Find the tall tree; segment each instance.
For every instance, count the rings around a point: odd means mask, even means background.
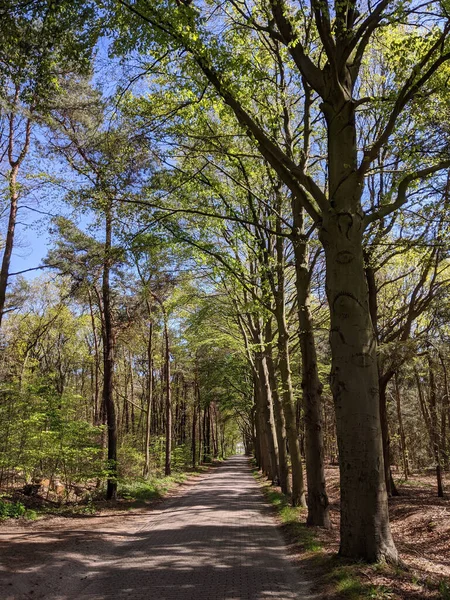
[[[352,3],[313,3],[310,10],[300,9],[291,1],[275,0],[266,3],[256,2],[249,6],[235,2],[225,5],[215,1],[210,6],[174,2],[169,12],[165,3],[121,2],[134,24],[125,33],[141,42],[148,39],[148,49],[154,50],[157,44],[185,49],[188,54],[186,65],[198,82],[198,69],[229,108],[265,158],[316,224],[326,257],[326,287],[331,316],[332,386],[335,403],[341,478],[341,555],[370,560],[397,560],[397,552],[390,532],[382,453],[376,347],[370,315],[363,254],[363,232],[370,223],[399,209],[406,201],[411,184],[449,166],[449,159],[441,147],[397,181],[392,191],[393,200],[371,212],[366,212],[364,202],[364,180],[373,162],[401,122],[402,112],[426,87],[435,72],[450,58],[447,41],[450,24],[444,11],[438,12],[425,37],[421,29],[421,13],[411,4],[406,11],[382,0],[369,10]],[[268,133],[244,91],[248,88],[249,60],[233,44],[235,33],[252,42],[281,43],[291,68],[314,92],[326,134],[326,184],[303,162],[293,161]],[[393,87],[388,112],[384,111],[382,131],[360,152],[357,146],[359,127],[356,109],[375,100],[359,97],[358,78],[373,35],[380,27],[393,26],[406,20],[423,41],[413,65],[408,63],[403,76]],[[214,34],[218,21],[225,32],[222,44]],[[311,34],[314,27],[318,34],[316,39]]]
[[[83,2],[76,6],[67,2],[45,2],[17,3],[6,0],[0,10],[1,29],[0,38],[0,63],[2,70],[0,81],[0,121],[2,154],[1,169],[7,183],[9,206],[9,214],[0,272],[0,327],[4,316],[6,294],[15,239],[19,201],[26,193],[25,177],[19,177],[26,167],[26,160],[33,146],[33,131],[46,123],[53,102],[60,92],[62,81],[67,75],[86,73],[90,67],[90,59],[96,38],[96,29],[93,25],[93,5],[89,2]]]
[[[108,434],[108,455],[110,475],[108,479],[107,499],[115,498],[117,493],[117,417],[113,394],[113,384],[117,327],[113,314],[112,269],[125,259],[125,251],[114,242],[118,235],[118,199],[127,200],[139,191],[142,173],[150,166],[148,149],[142,145],[146,141],[140,136],[133,136],[124,122],[115,127],[111,122],[108,129],[104,130],[104,104],[96,91],[91,89],[86,81],[73,80],[68,83],[67,90],[61,102],[52,112],[52,122],[58,125],[52,138],[52,152],[63,158],[76,175],[78,185],[68,197],[85,208],[89,207],[102,230],[101,241],[93,243],[99,253],[94,259],[101,268],[101,305],[103,348],[103,403],[106,415]],[[77,90],[85,92],[91,111],[87,112],[82,101],[71,102]],[[79,231],[78,238],[89,238]]]

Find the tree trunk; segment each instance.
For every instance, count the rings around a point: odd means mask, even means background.
[[[103,352],[104,362],[103,385],[103,400],[105,408],[108,432],[108,469],[107,490],[106,495],[107,499],[115,499],[117,495],[117,424],[116,413],[113,395],[113,383],[115,342],[112,319],[110,292],[111,248],[112,244],[112,212],[111,203],[109,200],[105,212],[105,236],[103,273],[102,282],[102,294],[104,318]]]
[[[394,377],[396,400],[397,415],[399,432],[401,452],[402,456],[403,472],[405,481],[407,481],[410,473],[409,466],[408,456],[406,444],[406,438],[403,424],[403,420],[401,408],[401,401],[400,390],[398,380],[398,375],[396,371]]]
[[[291,460],[292,476],[292,486],[291,501],[293,506],[306,506],[306,502],[302,459],[300,449],[297,424],[295,403],[293,391],[290,365],[289,336],[287,328],[285,310],[285,281],[284,246],[283,239],[280,234],[276,239],[277,273],[276,283],[273,287],[275,303],[275,317],[277,322],[278,332],[277,344],[278,350],[278,367],[282,389],[281,394],[282,407],[285,420],[286,432]],[[277,231],[281,233],[281,220],[277,218]],[[281,213],[281,202],[278,209]]]
[[[264,396],[259,373],[258,368],[255,364],[254,383],[254,391],[256,410],[256,419],[257,425],[256,430],[256,434],[258,442],[260,459],[260,467],[263,474],[273,481],[274,476],[273,471],[273,454],[271,448],[272,444],[270,442],[271,430],[268,426],[268,411],[265,405],[267,402]],[[255,357],[255,363],[257,362],[257,357]]]
[[[255,354],[255,361],[257,370],[258,392],[259,400],[261,411],[261,419],[263,427],[263,434],[267,445],[269,465],[268,466],[268,476],[274,485],[278,485],[280,480],[279,473],[278,450],[273,412],[273,405],[266,359],[262,346],[262,341],[260,338],[257,345],[261,348]]]
[[[331,317],[330,338],[332,361],[330,380],[335,405],[340,471],[341,495],[341,536],[340,555],[347,557],[376,561],[384,559],[397,561],[397,552],[390,532],[386,487],[385,483],[382,440],[379,407],[379,395],[376,344],[368,304],[368,293],[364,267],[362,244],[362,217],[356,209],[353,213],[331,210],[324,218],[320,231],[320,238],[324,246],[326,259],[326,288]],[[346,123],[341,122],[342,115],[336,116],[333,127],[338,127],[345,146]],[[336,190],[335,173],[330,188],[331,198]],[[337,165],[331,164],[330,169],[337,169]],[[344,184],[340,189],[342,194],[346,188]],[[336,151],[341,152],[340,146]]]
[[[181,420],[180,427],[180,444],[186,444],[186,436],[187,414],[187,409],[188,389],[188,385],[187,381],[183,378],[182,404]]]
[[[254,453],[257,467],[262,470],[261,440],[261,435],[259,423],[259,410],[257,405],[256,390],[256,379],[254,376],[254,404],[252,408],[253,424],[253,441]]]
[[[430,411],[431,439],[433,454],[435,462],[436,476],[437,481],[438,497],[444,497],[443,483],[442,478],[441,452],[438,425],[437,402],[437,389],[435,375],[435,366],[430,351],[428,354],[429,378],[430,388],[429,397]]]
[[[218,436],[219,438],[219,425],[218,412],[216,404],[214,402],[213,409],[214,407],[212,425],[213,438],[212,443],[213,441],[213,455],[214,459],[217,459],[219,455]]]
[[[22,147],[15,158],[15,113],[11,112],[8,117],[9,125],[8,130],[7,155],[9,163],[11,169],[8,175],[9,196],[10,206],[8,224],[2,261],[0,272],[0,327],[1,327],[5,309],[6,293],[8,283],[10,264],[14,245],[15,231],[17,216],[19,196],[19,188],[17,180],[20,167],[28,152],[31,138],[31,118],[27,119],[25,127],[25,135]],[[19,86],[16,86],[13,104],[14,107],[18,108],[19,102]],[[21,111],[19,113],[21,119]]]
[[[192,437],[191,441],[192,459],[192,468],[195,469],[197,464],[196,459],[197,454],[196,443],[196,434],[197,436],[196,428],[197,416],[196,412],[195,393],[194,395],[193,413],[192,424]]]
[[[388,496],[400,496],[392,476],[391,467],[391,450],[390,452],[391,441],[389,431],[389,426],[387,412],[387,386],[390,380],[394,375],[394,371],[390,371],[379,377],[380,403],[380,419],[382,435],[383,453],[385,480],[386,489]]]
[[[100,397],[99,391],[100,371],[99,342],[98,344],[97,332],[93,307],[92,296],[89,288],[88,293],[89,306],[94,346],[94,358],[93,381],[93,394],[94,416],[93,422],[95,426],[100,425],[101,421],[99,397]]]
[[[283,409],[286,421],[286,429],[292,468],[292,506],[306,506],[305,488],[304,483],[302,460],[296,420],[296,415],[291,377],[288,348],[287,349],[288,339],[287,333],[282,327],[281,331],[279,323],[278,342],[278,348],[279,352],[278,365],[282,386],[282,401]]]
[[[203,429],[203,462],[207,463],[211,462],[211,429],[210,408],[209,404],[204,408]]]
[[[202,449],[203,443],[202,445],[203,440],[202,417],[202,409],[201,402],[200,389],[198,386],[198,405],[197,409],[198,413],[198,455],[197,459],[199,464],[203,463],[202,462]]]
[[[298,306],[299,330],[299,336],[302,364],[302,383],[305,429],[305,446],[308,498],[308,509],[307,524],[313,526],[322,526],[327,528],[331,526],[329,515],[329,503],[326,488],[324,465],[324,448],[321,409],[321,402],[322,386],[319,378],[316,349],[310,305],[310,273],[308,263],[308,249],[306,240],[299,235],[303,232],[303,210],[293,202],[294,229],[296,233],[293,237],[296,273],[296,287]]]
[[[145,427],[145,439],[144,443],[145,461],[143,471],[143,477],[145,478],[149,476],[150,462],[150,435],[152,411],[153,389],[153,322],[150,320],[148,333],[147,352],[147,367],[148,371],[146,395],[147,397],[147,407]]]
[[[170,354],[167,318],[164,310],[163,314],[164,320],[165,352],[165,376],[166,398],[166,424],[165,422],[166,430],[165,453],[165,475],[168,476],[171,474],[171,453],[172,431],[171,385],[170,362]]]
[[[447,438],[447,423],[450,416],[449,414],[450,404],[450,394],[447,369],[444,358],[441,352],[439,352],[439,358],[443,370],[444,380],[444,395],[442,401],[441,424],[441,445],[444,469],[449,471],[450,463],[450,459]]]
[[[279,467],[280,475],[280,486],[283,493],[287,495],[291,493],[290,481],[287,454],[287,445],[286,436],[285,419],[279,395],[277,382],[271,348],[269,344],[266,348],[266,357],[273,402],[275,424],[278,446]]]
[[[0,274],[0,327],[1,327],[5,306],[7,283],[8,285],[9,270],[14,242],[15,229],[17,217],[18,203],[18,197],[17,174],[18,168],[13,168],[9,176],[10,202],[10,207],[8,225]]]

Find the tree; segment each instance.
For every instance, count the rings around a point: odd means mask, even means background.
[[[164,3],[125,2],[120,0],[129,17],[124,34],[144,42],[140,47],[152,51],[159,45],[185,49],[189,53],[184,65],[198,82],[198,69],[228,107],[262,154],[316,224],[326,257],[326,287],[331,316],[332,386],[335,403],[341,474],[341,555],[370,560],[397,560],[397,553],[390,533],[382,454],[376,348],[369,308],[363,256],[363,232],[370,223],[399,209],[406,201],[411,184],[449,166],[445,148],[436,148],[434,155],[396,181],[392,193],[393,200],[371,212],[364,211],[364,180],[373,162],[394,131],[404,110],[423,91],[434,74],[450,57],[447,49],[448,21],[444,13],[437,15],[428,35],[420,33],[421,20],[411,5],[407,10],[391,8],[386,0],[365,12],[351,2],[332,6],[328,3],[313,3],[310,11],[296,10],[293,3],[279,0],[245,6],[233,1],[229,10],[221,4],[213,2],[214,20],[206,18],[207,7],[173,4],[169,12]],[[266,44],[277,43],[283,45],[285,60],[303,83],[313,90],[326,134],[326,187],[305,162],[293,160],[269,135],[246,94],[248,87],[249,59],[241,50],[230,50],[238,32],[247,43],[246,52],[260,39]],[[359,127],[356,109],[373,100],[358,96],[359,73],[371,40],[378,29],[406,20],[415,28],[422,43],[414,64],[407,64],[406,75],[392,87],[388,110],[383,112],[383,127],[362,153],[357,150]],[[211,29],[213,21],[227,32],[221,44]],[[317,30],[317,39],[310,34]],[[128,25],[133,22],[133,34]]]
[[[292,341],[285,315],[285,284],[286,256],[294,252],[296,259],[298,314],[301,325],[298,329],[302,348],[303,393],[307,427],[308,523],[321,526],[329,524],[323,465],[323,445],[321,425],[321,384],[318,376],[313,327],[309,306],[309,288],[311,276],[308,253],[308,224],[302,212],[296,213],[295,222],[290,222],[290,203],[280,181],[272,172],[264,160],[253,155],[252,147],[243,139],[233,122],[224,114],[213,97],[203,94],[194,102],[188,84],[181,89],[177,77],[169,74],[164,89],[150,81],[149,92],[144,98],[127,97],[126,111],[146,130],[158,129],[159,153],[165,163],[176,166],[159,173],[150,187],[149,196],[140,204],[151,206],[160,213],[162,223],[171,223],[174,217],[184,224],[175,229],[168,226],[170,232],[199,248],[199,234],[193,239],[189,232],[199,222],[216,232],[218,246],[226,235],[229,239],[241,238],[254,247],[249,254],[259,257],[254,267],[261,278],[250,295],[276,318],[278,354],[275,361],[271,358],[273,334],[265,335],[265,348],[277,437],[280,486],[284,492],[289,488],[285,453],[287,429],[292,461],[294,490],[291,496],[294,504],[304,502],[304,488],[290,367],[289,346]],[[233,267],[224,257],[217,259],[236,277],[249,282],[252,276],[235,267],[241,257],[240,250],[231,249]],[[262,91],[258,96],[258,106],[269,118],[272,100]],[[282,137],[291,126],[287,117],[283,131],[273,131],[274,137]],[[285,95],[280,94],[279,106],[288,116]],[[204,252],[212,256],[211,243],[202,241]],[[176,120],[168,120],[167,115],[177,114]],[[284,72],[280,70],[280,80],[284,79]],[[282,382],[278,391],[277,378]],[[275,362],[278,374],[273,373]],[[160,201],[162,189],[166,193]],[[223,225],[223,221],[230,221],[228,226]],[[275,70],[280,68],[275,60]]]
[[[142,173],[149,168],[148,150],[143,146],[144,139],[139,136],[133,136],[123,122],[115,127],[110,122],[109,129],[104,130],[104,106],[97,92],[84,83],[83,90],[92,110],[87,114],[83,103],[71,103],[78,83],[72,80],[60,104],[53,110],[52,119],[58,126],[52,140],[53,152],[65,159],[80,181],[80,185],[70,197],[85,208],[89,207],[97,217],[103,230],[102,241],[93,243],[97,255],[93,257],[101,271],[101,300],[99,304],[102,321],[103,355],[103,401],[108,427],[108,458],[110,465],[110,476],[108,480],[107,499],[115,498],[117,493],[117,418],[113,395],[113,385],[117,325],[114,321],[111,280],[113,267],[125,259],[123,250],[113,244],[117,233],[117,203],[119,199],[135,194],[140,186]],[[75,232],[75,244],[87,238],[82,232]],[[74,250],[84,250],[82,246]],[[55,262],[59,261],[56,253]]]
[[[56,96],[60,93],[62,79],[69,74],[81,74],[89,71],[91,55],[96,38],[95,28],[86,27],[86,22],[92,22],[93,10],[89,1],[75,7],[68,2],[18,3],[8,1],[3,4],[1,11],[0,60],[2,71],[0,82],[0,126],[2,133],[0,140],[2,156],[2,172],[6,181],[9,204],[9,215],[0,273],[0,327],[5,310],[5,301],[15,237],[19,201],[26,193],[25,181],[19,177],[26,164],[26,160],[33,147],[33,131],[45,124]]]

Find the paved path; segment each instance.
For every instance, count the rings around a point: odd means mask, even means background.
[[[110,532],[104,531],[101,540],[94,535],[95,531],[69,531],[73,538],[69,547],[65,536],[56,536],[54,552],[47,541],[47,552],[42,548],[42,560],[47,561],[42,574],[38,561],[24,568],[20,582],[13,576],[8,580],[8,566],[0,576],[0,600],[36,599],[81,600],[123,599],[144,600],[261,600],[267,598],[282,600],[309,600],[308,582],[301,582],[288,557],[286,548],[273,518],[251,473],[246,458],[237,455],[216,468],[181,495],[165,501],[158,510],[145,513],[131,526]],[[15,573],[20,572],[20,557],[16,557],[15,566],[10,567]],[[58,542],[63,542],[57,551]]]

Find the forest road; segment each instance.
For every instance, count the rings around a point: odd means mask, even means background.
[[[268,598],[280,600],[311,600],[319,597],[310,592],[311,583],[302,579],[301,574],[294,566],[271,511],[264,499],[259,486],[252,476],[247,458],[236,455],[212,470],[200,479],[151,510],[132,515],[128,513],[105,518],[67,519],[57,528],[34,523],[35,527],[0,530],[0,600],[98,600],[102,599],[165,600],[260,600]]]

